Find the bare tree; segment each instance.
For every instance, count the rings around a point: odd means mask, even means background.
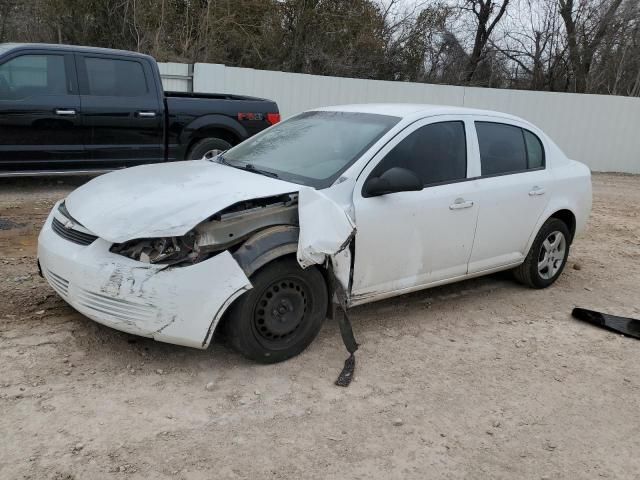
[[[596,51],[605,37],[623,0],[604,0],[595,5],[583,1],[576,7],[574,0],[559,0],[560,14],[565,24],[570,61],[574,78],[575,92],[582,93],[587,92],[588,78]]]
[[[556,88],[555,79],[561,69],[562,59],[566,50],[562,44],[558,8],[556,0],[538,0],[534,3],[528,0],[520,5],[520,15],[512,18],[509,27],[500,41],[491,41],[492,46],[516,65],[511,70],[511,85],[517,88],[525,88],[535,90],[547,89],[552,90]]]
[[[0,42],[5,41],[5,33],[7,29],[7,25],[9,17],[11,11],[14,7],[15,0],[0,0]]]
[[[546,90],[572,91],[640,96],[640,2],[636,0],[419,0],[412,2],[399,0],[0,0],[0,41],[43,41],[111,47],[151,53],[160,61],[209,62],[246,67],[361,78]]]
[[[472,13],[477,21],[476,29],[472,52],[469,57],[465,73],[465,79],[467,83],[470,83],[477,71],[479,65],[486,53],[486,47],[493,31],[503,17],[509,4],[510,0],[503,0],[500,3],[495,0],[464,0],[463,9]]]

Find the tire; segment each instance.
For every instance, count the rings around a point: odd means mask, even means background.
[[[228,142],[219,138],[206,138],[196,142],[191,148],[186,156],[186,160],[197,160],[201,159],[208,154],[215,155],[214,151],[224,151],[229,149],[232,145]]]
[[[543,225],[539,231],[523,263],[512,271],[519,282],[533,288],[539,289],[548,287],[555,282],[565,268],[569,252],[571,238],[569,228],[562,220],[555,218],[550,218]]]
[[[267,364],[281,362],[299,354],[312,342],[319,332],[326,315],[328,303],[327,287],[322,274],[315,266],[303,270],[293,257],[277,259],[256,272],[251,278],[253,288],[244,294],[231,306],[226,323],[227,338],[232,347],[248,359]]]

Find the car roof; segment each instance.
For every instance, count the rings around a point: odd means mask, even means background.
[[[0,53],[5,53],[14,50],[53,50],[69,52],[77,52],[107,54],[123,56],[147,57],[152,58],[147,55],[141,53],[129,51],[97,47],[81,46],[62,44],[32,43],[0,43]]]
[[[320,111],[333,111],[376,114],[394,116],[404,118],[424,117],[438,115],[477,115],[499,117],[504,119],[522,121],[522,119],[512,115],[495,111],[453,106],[443,105],[400,103],[372,103],[370,104],[353,104],[322,107],[313,110]]]

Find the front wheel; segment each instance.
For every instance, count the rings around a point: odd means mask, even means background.
[[[281,258],[268,264],[251,277],[253,288],[241,296],[231,307],[226,323],[229,341],[234,348],[247,358],[262,363],[273,363],[280,362],[299,354],[312,342],[319,332],[326,315],[328,303],[327,288],[322,274],[315,266],[303,270],[294,258]]]
[[[533,288],[546,288],[555,282],[562,272],[566,264],[569,252],[569,245],[570,233],[566,223],[556,218],[550,218],[543,225],[538,233],[524,262],[518,267],[514,269],[514,275],[518,281]]]

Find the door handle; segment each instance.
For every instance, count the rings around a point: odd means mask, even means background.
[[[473,207],[474,203],[473,201],[466,201],[462,198],[457,198],[449,207],[450,210],[456,210],[469,208]]]
[[[55,114],[61,116],[75,116],[77,113],[75,109],[55,109]]]
[[[538,186],[534,186],[530,192],[529,190],[529,196],[540,196],[545,194],[546,192],[547,191],[543,188]]]
[[[152,118],[156,116],[156,112],[152,111],[139,111],[138,113],[137,111],[137,116],[147,118]]]

